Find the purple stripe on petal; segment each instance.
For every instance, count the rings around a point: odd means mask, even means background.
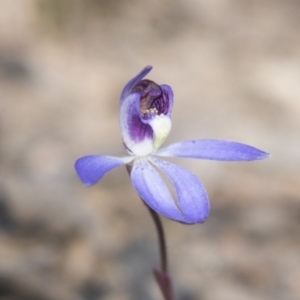
[[[132,153],[139,155],[146,155],[152,152],[153,148],[153,131],[150,125],[145,124],[141,121],[140,112],[140,94],[136,93],[132,93],[126,97],[120,106],[120,127],[123,140],[126,148]]]
[[[173,105],[173,101],[174,95],[172,89],[169,85],[163,84],[164,85],[160,85],[160,86],[163,91],[163,98],[165,105],[166,108],[164,114],[170,116],[172,111]]]
[[[156,154],[160,156],[168,156],[181,157],[194,158],[214,160],[221,161],[250,161],[264,159],[269,157],[269,154],[251,146],[237,142],[220,140],[208,139],[204,140],[192,140],[180,142],[169,146],[158,151]]]
[[[126,96],[128,96],[132,88],[136,85],[152,70],[152,66],[146,66],[143,70],[128,82],[124,88],[121,94],[120,101],[121,104],[123,100],[124,100]]]
[[[159,174],[150,163],[146,160],[139,159],[135,161],[133,168],[131,172],[131,177],[132,183],[134,187],[140,196],[146,204],[158,213],[162,215],[167,218],[180,222],[190,224],[196,223],[196,219],[193,214],[192,220],[189,215],[184,215],[177,207],[174,200],[169,191],[166,185],[163,180]]]
[[[152,160],[155,165],[167,176],[175,188],[177,199],[179,206],[185,217],[185,219],[189,221],[188,223],[201,223],[205,221],[209,214],[210,209],[209,200],[206,193],[205,189],[200,181],[196,176],[185,169],[177,165],[158,159],[153,157]]]
[[[106,173],[112,169],[125,164],[131,161],[134,157],[129,157],[121,158],[108,156],[94,155],[89,155],[91,156],[86,156],[78,159],[75,163],[75,169],[80,179],[85,186],[90,186],[98,182],[103,176]]]

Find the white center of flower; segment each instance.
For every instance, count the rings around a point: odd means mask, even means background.
[[[153,143],[154,147],[155,150],[159,148],[163,143],[167,137],[171,129],[171,120],[169,116],[165,116],[164,114],[159,114],[161,115],[156,115],[149,123],[153,130],[154,134],[154,139]]]
[[[134,142],[129,144],[130,150],[131,150],[130,153],[133,154],[138,157],[143,157],[148,155],[152,153],[153,151],[153,142],[151,138],[146,138],[141,141],[137,143]]]

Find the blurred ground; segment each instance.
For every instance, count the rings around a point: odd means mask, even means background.
[[[272,159],[248,164],[177,160],[203,180],[211,200],[211,216],[204,225],[184,226],[164,219],[170,252],[170,263],[179,300],[296,300],[300,294],[300,172],[300,100],[300,2],[296,0],[211,0],[95,1],[0,0],[0,300],[93,300],[162,299],[151,275],[152,268],[158,264],[156,235],[146,210],[134,192],[123,168],[112,171],[95,187],[88,189],[82,187],[73,170],[74,160],[83,155],[97,153],[116,155],[123,154],[118,124],[118,97],[124,84],[147,64],[155,66],[149,77],[157,82],[170,84],[176,93],[172,132],[166,143],[193,138],[223,138],[247,143],[272,153]]]

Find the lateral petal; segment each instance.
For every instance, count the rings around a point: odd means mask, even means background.
[[[161,156],[195,158],[212,160],[223,161],[248,161],[259,160],[267,158],[271,155],[263,151],[251,146],[242,143],[230,141],[223,140],[207,139],[202,140],[190,140],[177,143],[173,144],[158,151],[154,154]]]
[[[134,157],[127,157],[123,158],[107,156],[95,155],[88,155],[90,156],[85,156],[78,159],[75,163],[75,169],[80,179],[85,186],[90,186],[98,182],[106,173],[112,169],[124,164],[128,163],[133,160]]]
[[[159,86],[163,89],[163,95],[165,103],[165,107],[166,107],[164,114],[170,116],[172,111],[174,100],[174,95],[172,89],[169,85],[164,84]]]
[[[140,93],[132,93],[126,97],[123,101],[120,106],[120,126],[123,142],[128,151],[135,154],[140,156],[150,154],[153,150],[153,131],[150,125],[142,122],[140,114]]]

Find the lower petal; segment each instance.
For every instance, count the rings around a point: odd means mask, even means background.
[[[94,155],[89,155],[91,156],[86,156],[78,159],[75,164],[75,169],[80,179],[85,186],[90,186],[98,182],[106,173],[112,169],[125,164],[133,160],[133,157],[129,157],[121,158],[108,156]]]
[[[181,210],[187,219],[192,223],[201,223],[205,221],[208,216],[210,209],[209,200],[205,189],[200,181],[196,176],[185,169],[175,164],[170,163],[156,158],[152,158],[153,163],[166,175],[171,182],[175,189],[177,198],[178,204]]]
[[[156,154],[160,156],[168,156],[181,157],[194,158],[214,160],[221,161],[250,161],[264,159],[269,157],[270,155],[267,153],[254,147],[244,144],[236,142],[231,141],[208,139],[201,140],[192,140],[180,142],[169,146],[158,151]]]
[[[206,212],[193,211],[197,205],[190,203],[188,199],[191,195],[189,195],[189,187],[186,192],[180,190],[175,187],[176,191],[180,196],[181,202],[179,210],[169,190],[160,175],[148,161],[144,159],[140,159],[135,161],[131,174],[132,184],[145,203],[155,211],[167,218],[180,222],[188,224],[203,222],[207,216],[209,208],[206,206]],[[203,195],[203,188],[198,188],[200,195]],[[189,196],[183,200],[182,199],[185,194]],[[192,194],[192,200],[193,202],[195,198]],[[194,187],[194,182],[192,184]]]

